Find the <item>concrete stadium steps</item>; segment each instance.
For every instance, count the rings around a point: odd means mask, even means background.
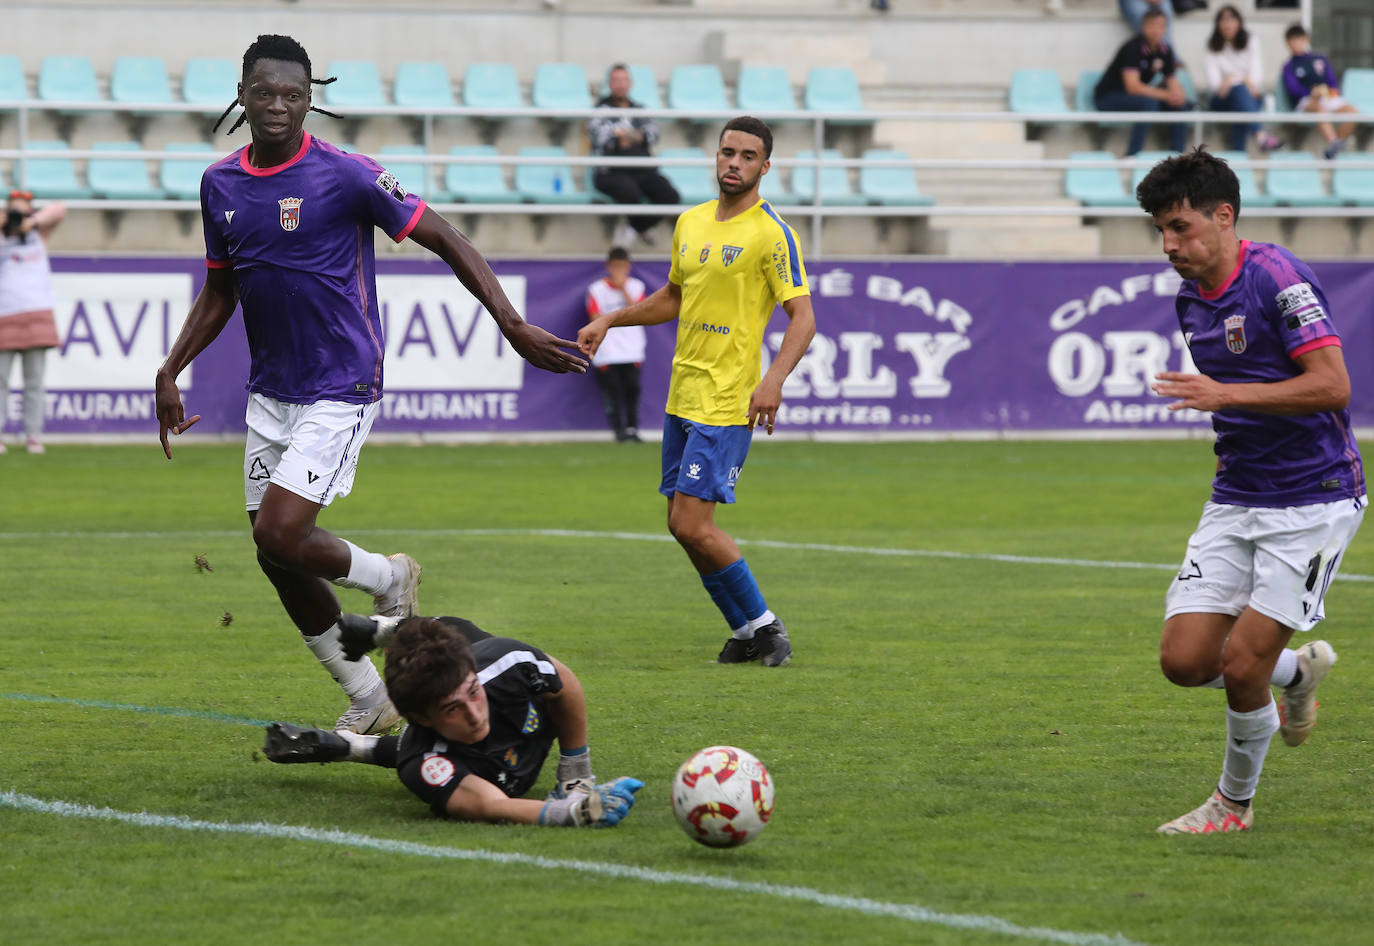
[[[741,65],[760,66],[777,66],[785,68],[794,86],[803,87],[811,67],[847,67],[853,70],[861,87],[882,86],[888,77],[885,64],[873,56],[867,30],[853,27],[817,31],[814,24],[800,20],[780,24],[764,33],[729,30],[714,30],[707,34],[704,47],[707,60],[720,64],[727,80],[733,83]],[[779,1],[780,7],[793,5]]]
[[[990,216],[986,217],[942,216],[937,213],[929,217],[930,241],[935,252],[963,258],[1038,257],[1085,257],[1098,255],[1102,248],[1101,235],[1098,227],[1086,224],[1077,216]],[[1026,206],[1077,206],[1077,202],[1061,198],[1039,201]]]

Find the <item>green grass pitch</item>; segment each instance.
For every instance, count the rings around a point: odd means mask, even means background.
[[[1002,944],[1020,942],[1191,944],[1374,943],[1368,912],[1374,900],[1374,646],[1368,636],[1374,581],[1337,581],[1320,634],[1340,651],[1314,736],[1298,750],[1274,741],[1256,802],[1256,830],[1231,837],[1161,838],[1154,827],[1203,801],[1219,772],[1224,728],[1221,694],[1172,688],[1157,671],[1157,646],[1168,567],[1120,568],[1102,563],[1174,564],[1206,498],[1213,459],[1205,442],[820,444],[756,442],[735,506],[719,512],[794,638],[795,664],[779,671],[712,664],[726,631],[680,549],[666,539],[653,445],[368,446],[353,494],[322,514],[321,525],[379,552],[409,551],[423,563],[422,611],[457,614],[541,646],[576,669],[589,693],[594,768],[601,778],[633,774],[647,783],[631,816],[616,830],[577,831],[436,822],[387,771],[361,766],[277,766],[260,759],[261,719],[329,724],[343,708],[341,695],[299,642],[257,566],[241,503],[241,448],[184,442],[168,464],[152,437],[141,447],[55,447],[44,457],[10,453],[0,470],[0,863],[1,941],[9,944],[426,942]],[[759,840],[731,852],[702,849],[680,833],[668,805],[670,776],[691,751],[715,743],[739,744],[765,760],[777,784],[776,818]],[[197,822],[281,825],[377,838],[228,834]],[[1374,545],[1367,530],[1346,556],[1344,573],[1374,575]],[[99,811],[16,808],[22,798],[154,816],[134,823]],[[359,593],[340,591],[345,608],[366,609]],[[487,852],[483,861],[426,855]]]

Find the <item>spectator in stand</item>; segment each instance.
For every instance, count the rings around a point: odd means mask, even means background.
[[[646,335],[643,325],[629,325],[609,329],[603,342],[592,357],[593,373],[602,397],[604,410],[617,442],[638,442],[638,410],[641,387],[640,374],[646,351]],[[590,285],[586,299],[586,310],[589,321],[642,300],[645,296],[645,284],[631,275],[631,261],[628,251],[619,246],[610,248],[605,265],[607,275]]]
[[[1141,32],[1120,47],[1095,88],[1095,106],[1100,111],[1185,111],[1193,108],[1176,75],[1178,64],[1171,46],[1164,40],[1169,21],[1159,8],[1145,11]],[[1144,122],[1132,125],[1126,156],[1131,157],[1143,148],[1150,126]],[[1188,130],[1185,123],[1170,124],[1172,149],[1180,153],[1187,145]]]
[[[1204,69],[1208,85],[1212,93],[1211,110],[1221,112],[1260,112],[1262,108],[1262,72],[1260,44],[1251,42],[1240,12],[1235,6],[1228,4],[1218,10],[1204,57]],[[1228,125],[1231,151],[1245,151],[1248,139],[1254,135],[1261,150],[1267,153],[1282,146],[1280,139],[1264,131],[1258,123],[1248,124],[1237,123]]]
[[[1285,36],[1291,55],[1282,68],[1281,82],[1296,111],[1331,113],[1354,113],[1359,110],[1340,96],[1340,88],[1337,76],[1327,57],[1312,52],[1309,33],[1299,24],[1294,24],[1286,31]],[[1333,159],[1345,146],[1355,127],[1354,123],[1344,123],[1338,129],[1329,122],[1323,122],[1316,126],[1327,142],[1324,155],[1328,160]]]
[[[1135,34],[1141,33],[1145,15],[1152,11],[1160,11],[1166,18],[1165,39],[1172,43],[1172,26],[1175,16],[1173,0],[1118,0],[1119,8],[1122,16]]]
[[[47,239],[66,216],[64,204],[53,202],[38,210],[32,207],[32,193],[15,189],[9,195],[0,242],[0,428],[3,428],[8,403],[10,375],[14,356],[20,355],[23,377],[23,419],[27,451],[32,454],[44,453],[41,437],[44,421],[45,401],[43,381],[47,349],[60,345],[55,322],[50,266],[46,248]],[[0,440],[0,453],[7,452],[4,443]]]
[[[658,125],[651,117],[608,117],[592,119],[587,127],[593,154],[611,157],[648,157],[659,138]],[[681,199],[672,184],[654,167],[603,167],[596,170],[593,181],[595,188],[621,204],[641,203],[676,204]],[[609,70],[607,78],[608,94],[596,103],[598,108],[640,108],[644,107],[630,98],[632,80],[626,65],[616,64]],[[629,248],[637,238],[646,245],[653,245],[647,232],[660,220],[655,215],[629,216],[616,235],[616,243]]]

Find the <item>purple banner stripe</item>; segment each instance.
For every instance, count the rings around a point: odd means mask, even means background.
[[[1164,263],[933,262],[813,263],[812,284],[819,335],[785,388],[778,430],[845,432],[996,432],[1157,430],[1206,427],[1206,415],[1171,411],[1147,386],[1159,370],[1193,370],[1173,312],[1177,278]],[[500,336],[491,320],[440,261],[378,260],[378,294],[386,336],[386,395],[374,429],[385,432],[608,431],[592,377],[547,374],[522,363]],[[140,433],[156,438],[151,381],[205,276],[203,259],[66,258],[53,261],[61,348],[49,353],[47,430],[58,433]],[[585,323],[585,289],[604,272],[599,261],[506,261],[492,264],[512,300],[530,321],[568,339]],[[1328,297],[1353,381],[1352,416],[1358,426],[1374,425],[1374,381],[1364,367],[1374,363],[1374,268],[1359,263],[1326,263],[1313,265]],[[202,414],[198,432],[242,432],[248,357],[238,315],[181,379],[187,412]],[[650,326],[643,375],[642,427],[655,429],[664,406],[676,326]],[[667,263],[635,264],[651,292],[666,280]],[[768,356],[776,352],[787,318],[777,309],[768,330]],[[9,428],[18,426],[21,403],[16,388],[7,404]]]

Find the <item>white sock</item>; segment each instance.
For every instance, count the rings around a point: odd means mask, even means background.
[[[1271,677],[1271,684],[1280,687],[1286,687],[1292,684],[1298,669],[1298,654],[1296,650],[1286,649],[1280,653]]]
[[[375,596],[383,593],[391,587],[395,579],[391,561],[385,555],[366,551],[350,542],[343,540],[350,550],[351,558],[347,574],[343,577],[332,579],[333,583],[339,586],[363,590]]]
[[[1226,716],[1227,724],[1226,748],[1222,773],[1218,786],[1223,796],[1235,801],[1248,801],[1255,793],[1272,735],[1279,729],[1280,723],[1276,704],[1271,700],[1266,706],[1254,711],[1239,713],[1228,707]]]
[[[349,753],[347,757],[347,761],[373,764],[374,760],[373,752],[381,737],[377,735],[368,735],[355,733],[347,730],[337,730],[336,734],[343,738],[349,745]]]
[[[744,626],[737,628],[733,628],[731,632],[734,638],[742,640],[751,640],[754,636],[754,630],[747,622]]]
[[[760,616],[749,621],[749,628],[751,632],[756,631],[771,624],[777,620],[775,614],[770,610],[766,609]]]
[[[371,692],[383,682],[374,664],[366,657],[356,661],[350,661],[345,658],[339,641],[341,628],[335,623],[325,632],[316,636],[303,638],[306,645],[349,697],[353,701]]]
[[[1220,675],[1219,676],[1208,682],[1202,685],[1205,688],[1224,689],[1224,677]]]

